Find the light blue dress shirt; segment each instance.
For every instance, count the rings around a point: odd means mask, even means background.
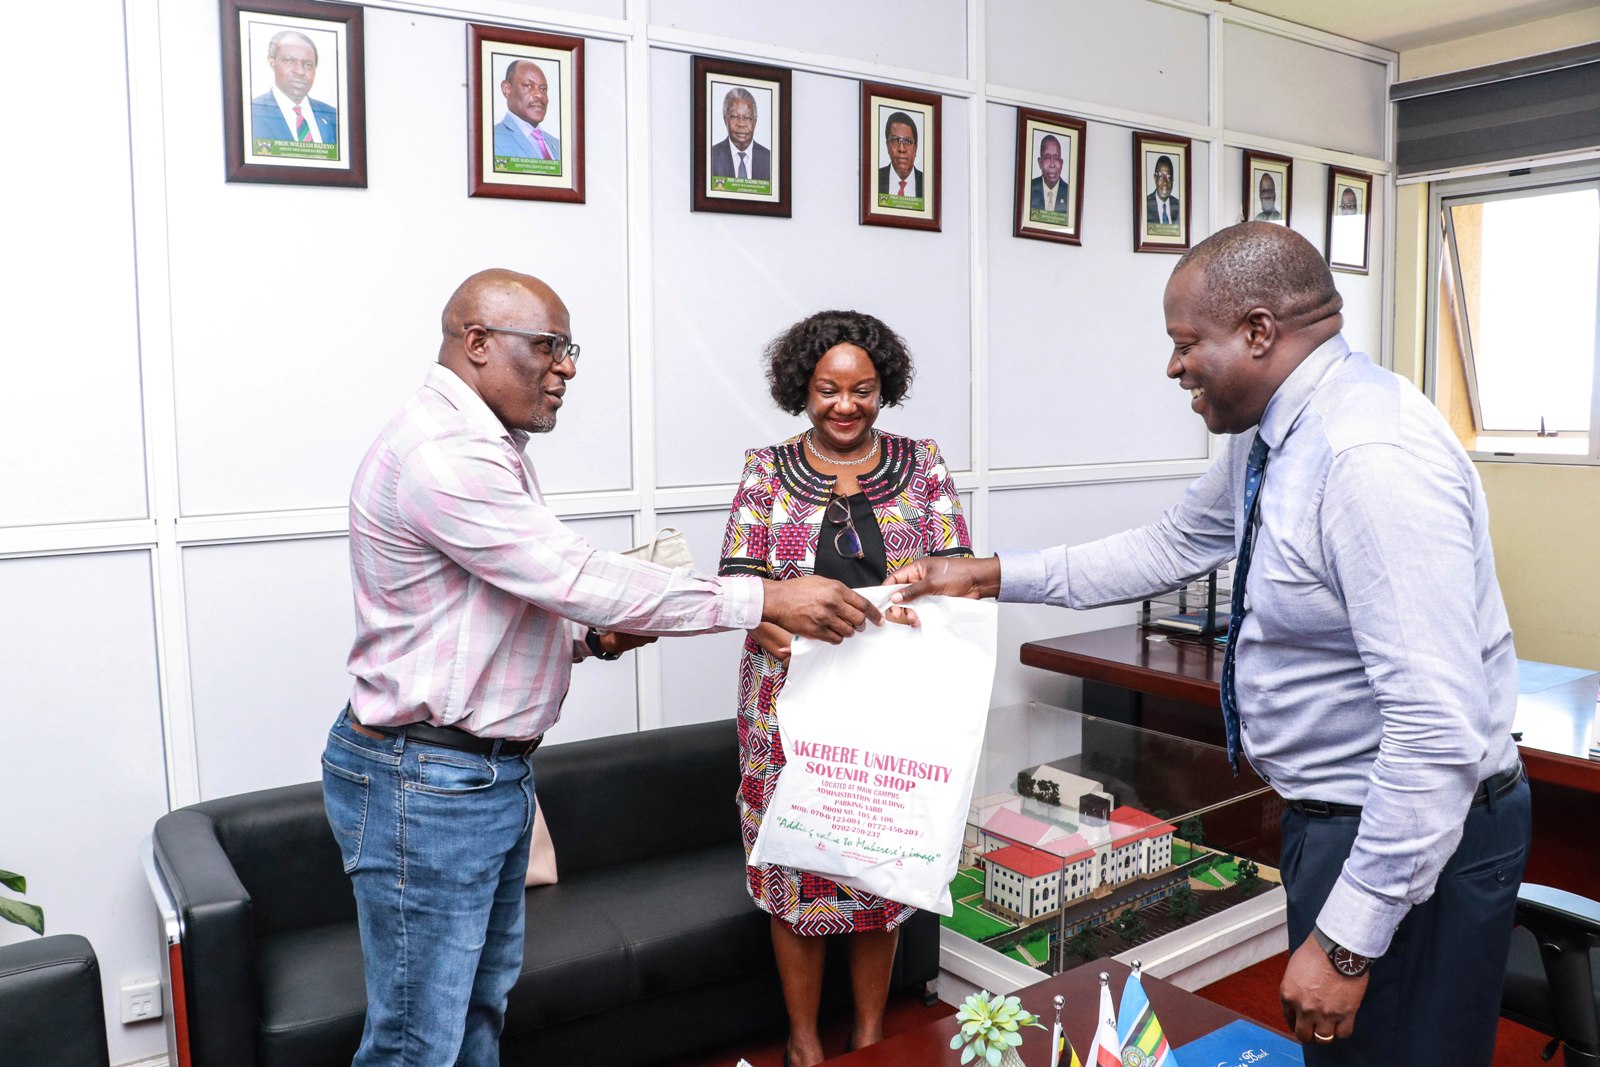
[[[1236,660],[1243,747],[1252,764],[1282,796],[1364,806],[1358,838],[1317,923],[1334,941],[1364,955],[1382,956],[1404,914],[1431,895],[1441,870],[1458,845],[1471,796],[1480,781],[1515,765],[1518,755],[1510,733],[1517,692],[1517,658],[1495,571],[1485,499],[1476,470],[1438,412],[1411,384],[1374,364],[1336,335],[1307,357],[1276,391],[1257,430],[1270,446]],[[1001,554],[1001,599],[1084,608],[1139,599],[1177,587],[1234,557],[1241,534],[1244,468],[1255,432],[1229,437],[1217,462],[1155,524],[1076,547]]]

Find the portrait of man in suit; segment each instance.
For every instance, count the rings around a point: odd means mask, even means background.
[[[319,59],[317,48],[309,36],[297,30],[283,29],[274,34],[268,42],[266,60],[273,73],[274,85],[251,101],[251,135],[253,140],[286,141],[304,145],[338,145],[337,108],[308,96],[316,78]]]
[[[728,178],[771,182],[771,154],[769,148],[754,140],[759,111],[755,97],[749,90],[735,85],[723,96],[722,119],[728,136],[712,145],[710,174],[714,178]]]
[[[1046,133],[1040,140],[1037,160],[1040,175],[1032,179],[1030,197],[1030,212],[1047,212],[1064,214],[1068,212],[1068,182],[1062,180],[1063,156],[1060,140],[1054,135]]]
[[[1344,187],[1340,193],[1338,215],[1360,215],[1360,210],[1356,190],[1352,187]]]
[[[543,127],[550,102],[549,83],[540,65],[529,59],[516,59],[507,66],[500,88],[507,107],[507,114],[494,126],[494,156],[519,159],[560,161],[561,157],[561,142],[553,132]]]
[[[1260,176],[1258,184],[1258,210],[1253,217],[1253,221],[1283,222],[1283,215],[1277,205],[1276,184],[1271,173],[1263,171]]]
[[[1179,198],[1172,194],[1175,176],[1174,163],[1168,155],[1162,154],[1157,157],[1153,170],[1154,191],[1146,197],[1146,221],[1148,225],[1178,225],[1181,220],[1181,207]]]
[[[903,111],[895,111],[889,115],[885,124],[885,139],[889,163],[879,168],[878,179],[878,193],[909,198],[924,198],[923,171],[915,167],[918,144],[917,128],[911,117]]]

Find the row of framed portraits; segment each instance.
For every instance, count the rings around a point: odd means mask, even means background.
[[[221,0],[227,180],[366,187],[362,8],[314,0]],[[473,24],[468,26],[469,196],[584,202],[584,39]],[[692,60],[691,203],[693,210],[791,217],[791,72],[786,69],[695,55]],[[938,231],[941,224],[941,97],[919,90],[868,82],[860,85],[859,170],[861,224]],[[1087,123],[1073,116],[1021,107],[1016,130],[1014,237],[1081,245]],[[1132,134],[1134,251],[1183,252],[1190,242],[1191,138],[1137,130]],[[1329,167],[1326,253],[1334,269],[1366,273],[1369,253],[1371,174]],[[1292,204],[1292,158],[1245,150],[1241,218],[1288,226]]]

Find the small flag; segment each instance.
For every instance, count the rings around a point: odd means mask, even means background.
[[[1140,967],[1136,961],[1132,972],[1123,989],[1117,1025],[1121,1064],[1125,1067],[1176,1067],[1176,1061],[1142,984]]]
[[[1058,994],[1054,999],[1055,1016],[1052,1030],[1050,1067],[1082,1067],[1081,1062],[1066,1036],[1061,1020],[1061,1014],[1064,1003],[1064,997]]]
[[[1109,975],[1102,971],[1100,975],[1100,992],[1099,1019],[1093,1042],[1084,1067],[1123,1067],[1120,1055],[1120,1044],[1117,1033],[1116,1020],[1108,985]]]

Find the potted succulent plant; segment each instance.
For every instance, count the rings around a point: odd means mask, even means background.
[[[0,895],[0,919],[26,926],[42,936],[44,929],[44,919],[42,909],[37,906]],[[0,870],[0,884],[18,893],[26,893],[26,878],[10,871]]]
[[[1022,1042],[1021,1028],[1028,1026],[1045,1029],[1038,1018],[1021,1007],[1019,998],[980,991],[967,997],[956,1014],[956,1020],[962,1025],[951,1041],[951,1049],[962,1048],[961,1063],[965,1065],[981,1056],[990,1067],[1021,1067],[1022,1062],[1017,1050]]]

